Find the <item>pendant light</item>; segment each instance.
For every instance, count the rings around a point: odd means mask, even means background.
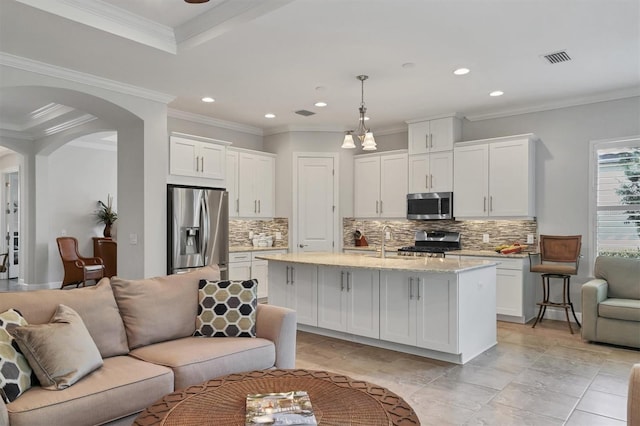
[[[358,138],[362,146],[362,149],[368,151],[376,150],[377,148],[373,134],[365,125],[365,121],[366,107],[364,101],[364,81],[368,79],[368,75],[360,75],[356,77],[361,83],[361,103],[359,109],[359,122],[356,130],[352,130],[345,132],[345,136],[341,148],[355,148],[354,135]]]

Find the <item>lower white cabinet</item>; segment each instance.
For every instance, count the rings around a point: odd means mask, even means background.
[[[379,339],[379,272],[371,269],[360,269],[329,267],[320,267],[318,273],[318,327],[373,338]]]
[[[465,260],[486,260],[498,262],[497,268],[496,287],[496,309],[497,319],[510,322],[525,323],[534,317],[535,313],[535,286],[533,281],[534,275],[529,272],[529,262],[528,258],[502,258],[498,256],[494,257],[460,256],[447,256],[447,258],[452,257],[458,257]]]
[[[269,267],[269,279],[272,284],[269,288],[269,304],[285,307],[297,311],[297,323],[313,326],[317,326],[318,319],[317,298],[317,284],[318,268],[314,265],[310,265],[292,264],[280,262],[272,262]]]
[[[237,252],[229,253],[229,280],[241,280],[256,279],[258,282],[258,299],[268,298],[268,261],[255,258],[261,254],[281,254],[286,253],[286,250],[271,250],[267,251]]]
[[[457,280],[455,276],[444,274],[421,274],[413,272],[380,271],[380,338],[387,341],[452,353],[459,353],[458,346]]]

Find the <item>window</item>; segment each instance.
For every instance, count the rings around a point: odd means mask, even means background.
[[[591,196],[595,212],[592,216],[595,226],[593,238],[595,255],[605,255],[640,258],[640,137],[612,141],[592,142],[592,169],[594,173],[593,188]]]

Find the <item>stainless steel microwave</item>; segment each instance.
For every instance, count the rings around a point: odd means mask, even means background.
[[[432,192],[430,193],[413,193],[407,195],[407,219],[422,220],[428,220],[453,219],[453,192]]]

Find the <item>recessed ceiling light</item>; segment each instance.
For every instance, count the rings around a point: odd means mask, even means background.
[[[452,72],[456,75],[464,75],[469,73],[471,71],[467,68],[459,68],[455,70]]]
[[[415,67],[415,63],[409,62],[405,63],[404,62],[401,66],[406,69],[414,68]]]
[[[206,103],[210,103],[215,102],[215,99],[211,97],[203,97],[201,100]]]
[[[489,96],[496,97],[501,96],[505,93],[503,91],[497,90],[489,93]]]
[[[317,107],[326,107],[327,105],[327,103],[325,102],[316,102],[314,105]]]
[[[276,116],[276,115],[272,113],[268,113],[263,117],[267,118],[272,119],[270,118],[275,118]]]

